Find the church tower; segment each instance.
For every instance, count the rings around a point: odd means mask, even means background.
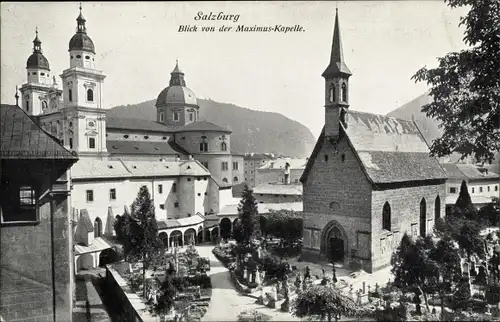
[[[338,13],[338,8],[336,11],[332,47],[329,65],[322,74],[325,80],[325,137],[328,138],[338,139],[340,131],[340,122],[344,122],[345,111],[349,106],[349,78],[352,74],[344,61],[342,45],[340,31]]]
[[[21,108],[30,115],[36,116],[41,114],[46,111],[49,105],[49,101],[46,96],[51,88],[50,67],[48,61],[42,52],[41,42],[38,36],[38,30],[36,30],[36,36],[33,42],[33,52],[29,57],[26,64],[27,74],[27,83],[23,84],[20,89],[21,93]]]
[[[95,69],[95,47],[93,42],[87,34],[86,22],[80,5],[80,13],[76,20],[77,24],[76,32],[69,42],[69,55],[70,67],[61,74],[63,84],[65,124],[67,129],[65,141],[69,148],[77,152],[79,156],[91,155],[91,156],[107,154],[106,145],[106,115],[103,103],[103,83],[106,76],[99,70]]]

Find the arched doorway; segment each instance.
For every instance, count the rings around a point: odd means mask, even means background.
[[[158,234],[159,238],[162,242],[166,249],[167,248],[168,250],[169,245],[168,240],[169,242],[168,236],[166,232],[162,232]]]
[[[323,230],[321,242],[320,251],[329,261],[339,262],[343,262],[348,254],[347,255],[348,243],[347,236],[343,228],[337,221],[333,220],[327,224]]]
[[[169,244],[171,247],[174,246],[183,246],[182,234],[181,231],[177,230],[175,230],[171,232],[169,240]]]
[[[100,218],[98,217],[97,216],[94,222],[94,238],[98,238],[98,237],[102,236],[102,222]]]
[[[204,242],[203,234],[204,232],[202,227],[200,227],[202,226],[198,227],[197,239],[198,243],[199,244]]]
[[[421,237],[425,237],[426,235],[426,203],[425,198],[422,198],[421,202],[420,203],[420,235]]]
[[[230,238],[231,234],[232,227],[232,223],[230,219],[226,217],[227,218],[223,218],[220,223],[220,237],[226,239],[226,238]]]
[[[184,234],[184,245],[186,245],[195,244],[196,236],[197,234],[195,229],[194,228],[190,228],[186,230]]]

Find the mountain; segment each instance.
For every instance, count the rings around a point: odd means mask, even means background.
[[[200,119],[204,120],[223,126],[229,126],[233,132],[231,138],[232,150],[241,153],[261,153],[270,152],[278,155],[300,157],[309,157],[316,141],[310,130],[300,123],[277,113],[258,111],[240,107],[233,104],[222,103],[204,99],[197,99],[200,107]],[[116,106],[106,112],[109,117],[156,120],[155,99],[140,103],[123,106]]]
[[[428,144],[431,145],[434,140],[442,135],[443,131],[439,127],[439,122],[435,119],[427,117],[424,112],[421,111],[422,106],[432,102],[432,98],[427,92],[387,114],[389,116],[405,120],[410,120],[414,119]],[[496,173],[500,173],[500,153],[496,153],[495,159],[491,165],[487,165],[489,171]],[[448,160],[455,162],[460,158],[460,155],[453,153]]]

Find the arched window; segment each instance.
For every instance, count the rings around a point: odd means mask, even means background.
[[[440,219],[440,208],[441,204],[439,195],[438,195],[435,200],[435,219],[436,221],[439,217]]]
[[[238,182],[239,181],[238,177],[235,176],[233,179],[233,182]]]
[[[343,83],[341,87],[341,92],[342,96],[341,101],[343,102],[347,102],[347,87],[345,83]]]
[[[179,120],[179,112],[174,112],[173,115],[173,120],[174,122],[178,122]]]
[[[163,122],[164,120],[164,113],[162,112],[160,112],[159,117],[160,122]]]
[[[221,150],[223,151],[227,151],[227,144],[224,142],[222,142],[221,145]]]
[[[72,91],[70,88],[68,91],[68,98],[69,102],[72,102]]]
[[[332,85],[330,88],[329,96],[329,100],[330,102],[334,102],[335,98],[335,87]]]
[[[425,198],[422,198],[421,202],[420,203],[420,235],[421,237],[425,237],[426,235],[426,203]]]
[[[222,180],[225,184],[226,182],[227,184],[228,180],[227,178],[223,178]]]
[[[94,100],[93,90],[92,89],[88,89],[87,92],[87,101],[91,102],[95,101]]]
[[[42,109],[47,109],[48,106],[46,101],[42,101]]]
[[[96,238],[102,236],[102,222],[100,218],[98,217],[97,217],[94,222],[94,237]]]
[[[390,206],[388,202],[386,202],[383,207],[382,220],[382,229],[389,231],[391,231],[391,210]]]
[[[194,116],[193,113],[189,113],[189,120],[192,121],[193,121]]]
[[[29,112],[29,102],[30,101],[26,100],[26,111]]]

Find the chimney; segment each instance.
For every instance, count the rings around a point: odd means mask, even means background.
[[[284,179],[286,185],[290,184],[290,164],[287,162],[285,166],[284,175],[285,181]]]
[[[193,160],[193,156],[191,155],[189,155],[189,160]]]
[[[177,162],[181,161],[180,160],[180,156],[178,155],[176,155],[175,160]]]

